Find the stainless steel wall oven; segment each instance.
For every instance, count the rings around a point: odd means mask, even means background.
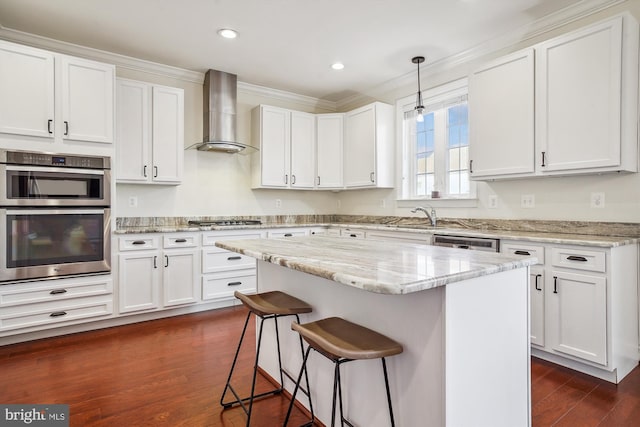
[[[0,151],[0,236],[4,236],[0,249],[0,284],[17,281],[96,273],[110,272],[111,232],[110,197],[111,177],[109,157],[76,156],[14,151]]]

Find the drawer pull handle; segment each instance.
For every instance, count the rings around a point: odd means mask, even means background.
[[[294,236],[290,233],[286,233],[285,235],[284,233],[284,237],[290,237]]]
[[[227,258],[227,260],[232,261],[236,260],[240,260],[243,258],[240,256],[231,256]]]
[[[132,242],[132,245],[144,245],[146,242],[143,240],[137,240]]]
[[[67,314],[65,311],[60,311],[56,312],[52,312],[50,315],[50,317],[59,317],[63,316]]]
[[[232,282],[228,283],[228,286],[238,286],[242,284],[242,282],[238,282],[240,281],[236,282]]]
[[[580,256],[573,256],[573,255],[567,257],[567,260],[574,261],[587,262],[587,258]]]
[[[556,276],[554,276],[554,289],[553,293],[557,294],[558,293],[557,286],[558,277]]]
[[[50,118],[47,122],[47,130],[49,134],[53,134],[52,128],[51,127],[53,120],[51,119]]]
[[[538,291],[543,291],[541,290],[543,289],[538,286],[539,280],[542,276],[541,274],[536,274],[535,279],[535,289]]]
[[[64,132],[64,136],[68,136],[69,134],[69,125],[68,121],[64,121],[65,130]]]
[[[350,234],[350,237],[355,237],[353,238],[357,237],[357,234]]]
[[[186,239],[182,238],[178,239],[177,240],[176,238],[175,243],[186,243],[187,241]]]
[[[524,255],[529,256],[530,254],[531,253],[527,251],[517,250],[514,253],[517,255]]]
[[[64,294],[68,291],[65,289],[55,289],[50,291],[50,295]]]
[[[159,268],[157,266],[157,256],[154,256],[153,261],[153,265],[154,269],[155,269]]]
[[[165,268],[169,266],[169,258],[166,254],[165,257],[165,264],[164,266]]]

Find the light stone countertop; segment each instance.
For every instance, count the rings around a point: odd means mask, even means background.
[[[386,294],[407,294],[446,285],[446,284],[532,265],[538,261],[535,257],[509,256],[504,254],[439,247],[418,244],[319,236],[218,241],[215,246],[246,255],[260,260],[328,279],[339,283],[372,292]]]

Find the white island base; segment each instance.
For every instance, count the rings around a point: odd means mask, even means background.
[[[281,290],[305,301],[314,307],[312,313],[300,316],[303,323],[331,316],[338,316],[380,332],[401,343],[404,348],[404,353],[387,359],[396,426],[419,427],[518,427],[531,425],[530,406],[529,293],[529,267],[524,267],[451,283],[431,289],[400,295],[374,293],[259,260],[258,265],[258,292]],[[380,359],[350,362],[341,367],[346,418],[358,426],[390,426]],[[308,365],[314,409],[317,417],[326,425],[330,424],[333,377],[333,363],[312,350]],[[297,376],[301,362],[298,337],[290,328],[291,317],[284,317],[279,324],[284,368]],[[264,329],[260,365],[272,378],[278,378],[273,322],[267,322]],[[307,397],[299,392],[298,399],[308,408]],[[291,392],[294,384],[285,378],[285,387]]]

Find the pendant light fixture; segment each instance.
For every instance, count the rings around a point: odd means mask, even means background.
[[[416,97],[416,105],[414,109],[416,112],[416,118],[417,122],[423,122],[424,118],[423,117],[424,108],[420,84],[420,64],[425,61],[425,57],[421,56],[417,56],[412,58],[412,63],[417,64],[417,69],[418,91]]]

